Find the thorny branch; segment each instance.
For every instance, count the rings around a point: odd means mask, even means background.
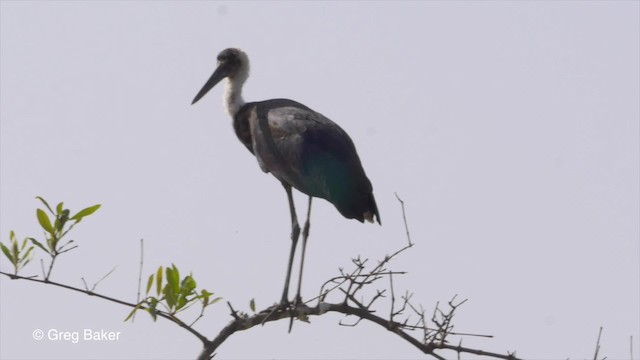
[[[218,335],[205,345],[198,359],[203,360],[210,359],[221,344],[235,332],[249,329],[257,325],[292,317],[308,321],[309,316],[319,316],[327,313],[334,312],[358,318],[352,323],[338,322],[343,326],[356,326],[363,320],[371,321],[396,334],[424,353],[438,359],[444,359],[439,350],[455,351],[458,355],[465,353],[502,359],[518,360],[514,353],[501,354],[463,347],[460,340],[457,345],[451,345],[448,340],[453,336],[470,336],[491,337],[493,336],[453,332],[453,317],[456,311],[466,300],[456,302],[456,295],[447,303],[448,309],[444,310],[437,304],[431,317],[427,317],[422,306],[417,306],[412,303],[412,295],[408,292],[399,297],[399,305],[394,288],[394,276],[406,274],[404,272],[392,271],[387,268],[390,261],[414,245],[410,238],[405,214],[403,201],[398,197],[403,209],[403,216],[408,244],[382,260],[370,269],[367,268],[369,260],[358,257],[351,260],[355,268],[348,272],[341,268],[340,275],[326,281],[320,288],[319,295],[292,308],[273,311],[274,307],[267,308],[253,315],[237,311],[228,303],[233,319]],[[390,297],[389,319],[377,315],[373,305],[386,297]],[[367,299],[362,294],[365,287],[369,288],[388,276],[389,286],[382,289],[376,289],[375,293]],[[326,302],[327,297],[334,293],[339,295],[340,301],[336,303]],[[419,336],[410,335],[415,331],[422,332]],[[308,306],[314,302],[315,306]],[[412,321],[411,316],[417,318]]]
[[[251,315],[235,309],[227,302],[232,320],[213,338],[209,339],[193,328],[193,323],[187,324],[174,315],[154,308],[155,314],[176,324],[198,338],[203,344],[203,348],[197,359],[204,360],[212,358],[219,347],[230,336],[239,331],[246,330],[265,323],[293,317],[305,321],[311,316],[318,316],[333,312],[349,316],[354,316],[358,319],[352,324],[338,323],[344,326],[356,326],[363,320],[373,322],[394,333],[424,353],[438,359],[444,359],[439,350],[455,351],[458,355],[465,353],[501,359],[518,360],[514,353],[501,354],[463,347],[461,339],[456,346],[447,341],[453,336],[470,336],[491,337],[493,336],[454,332],[452,320],[456,311],[466,300],[456,302],[456,295],[448,303],[448,309],[444,310],[437,304],[430,319],[426,316],[423,306],[412,304],[412,295],[408,292],[398,298],[395,293],[394,276],[405,275],[403,271],[392,271],[387,268],[390,261],[414,245],[410,237],[404,209],[404,202],[397,197],[402,206],[403,216],[408,244],[380,261],[368,270],[368,259],[352,258],[354,269],[348,273],[340,268],[340,275],[326,281],[320,288],[319,295],[292,308],[279,309],[274,312],[274,307],[270,307]],[[44,280],[31,277],[24,277],[0,271],[0,275],[5,275],[13,279],[26,280],[65,288],[133,308],[146,309],[141,303],[132,303],[96,293],[85,284],[85,289],[78,288],[51,281],[45,271],[42,263]],[[377,315],[373,305],[390,296],[389,319]],[[369,289],[387,276],[389,283],[388,288],[376,289],[374,294],[367,299],[363,295],[365,287]],[[324,300],[332,294],[341,294],[339,302],[333,303]],[[422,332],[418,337],[410,334],[415,331]],[[316,302],[315,306],[309,306],[312,302]]]

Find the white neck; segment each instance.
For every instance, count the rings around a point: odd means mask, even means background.
[[[245,103],[245,102],[242,96],[242,87],[245,79],[242,79],[236,76],[236,77],[226,79],[225,90],[223,98],[224,106],[227,113],[233,119],[240,109]]]
[[[236,49],[240,58],[240,68],[233,75],[226,78],[224,98],[224,105],[227,112],[233,119],[245,102],[242,96],[242,88],[248,77],[250,68],[248,56],[241,49]]]

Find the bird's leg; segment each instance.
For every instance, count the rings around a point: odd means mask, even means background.
[[[301,285],[303,270],[305,255],[307,241],[309,233],[310,223],[310,217],[312,202],[312,198],[313,197],[309,196],[308,206],[307,217],[302,233],[302,249],[300,267],[297,293],[295,298],[294,303],[297,304],[301,303],[301,298],[300,294],[301,290]]]
[[[300,293],[301,291],[301,285],[303,270],[306,247],[308,236],[309,235],[310,221],[309,223],[312,202],[312,198],[313,197],[309,196],[308,209],[307,213],[307,217],[302,233],[302,247],[298,285],[297,292],[291,310],[293,315],[290,317],[289,330],[288,330],[290,334],[292,327],[294,318],[293,313],[298,305],[302,304],[302,301]]]
[[[288,304],[288,291],[290,280],[293,261],[296,248],[300,232],[300,228],[298,224],[295,208],[293,200],[291,186],[287,184],[283,183],[283,185],[287,194],[290,209],[292,229],[291,238],[291,247],[287,271],[283,293],[281,301],[281,305]]]
[[[293,261],[298,240],[300,233],[300,229],[297,218],[292,194],[291,186],[283,182],[282,184],[287,194],[290,210],[292,227],[291,240],[292,241],[284,288],[280,304],[276,305],[265,317],[262,321],[262,326],[275,312],[284,310],[289,307],[290,304],[288,300],[288,291],[290,280]],[[293,320],[293,308],[291,314],[292,315],[289,331],[291,331],[291,324]]]

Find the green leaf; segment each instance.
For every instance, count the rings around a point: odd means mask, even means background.
[[[40,224],[43,229],[49,233],[53,235],[54,235],[55,232],[48,217],[44,211],[38,208],[37,211],[37,217]]]
[[[222,300],[222,297],[216,297],[216,298],[210,301],[209,304],[210,305],[214,304]]]
[[[208,290],[202,289],[201,293],[202,294],[198,297],[202,299],[203,307],[203,308],[209,305],[209,299],[212,294],[207,291]]]
[[[183,280],[181,284],[181,292],[186,295],[190,295],[196,287],[196,282],[191,275],[187,275]]]
[[[49,248],[49,252],[52,253],[56,252],[56,250],[57,240],[53,237],[48,237],[47,240],[47,244]]]
[[[23,267],[28,264],[31,260],[31,256],[30,258],[31,253],[34,248],[35,247],[31,246],[22,257],[20,260],[21,264],[22,263],[21,267]]]
[[[136,311],[140,309],[143,303],[142,301],[141,303],[137,304],[134,308],[124,320],[124,322],[128,321],[134,315]]]
[[[170,287],[173,293],[179,293],[180,289],[179,272],[176,266],[172,264],[171,268],[167,267],[166,269],[167,283],[169,287]]]
[[[40,248],[44,251],[48,253],[49,253],[49,250],[48,250],[39,242],[33,238],[28,238],[32,243]]]
[[[20,252],[18,247],[18,243],[15,238],[14,236],[12,239],[11,237],[11,249],[14,260],[16,265],[19,260],[19,256]]]
[[[171,286],[167,285],[168,286],[165,286],[163,294],[164,294],[165,298],[165,300],[170,309],[172,309],[175,307],[177,300],[176,294]],[[168,267],[167,270],[169,269]]]
[[[149,299],[149,307],[146,309],[145,310],[149,312],[155,322],[157,319],[157,312],[156,307],[157,309],[158,300],[155,298],[153,297]]]
[[[177,298],[176,303],[176,310],[178,310],[182,309],[186,305],[188,301],[187,298],[181,295],[180,294]]]
[[[55,229],[61,233],[64,227],[69,218],[69,211],[68,209],[64,209],[56,215],[56,219],[54,225]]]
[[[133,316],[139,308],[139,306],[136,306],[128,315],[124,320],[124,322],[126,322],[133,317]]]
[[[38,196],[36,196],[36,199],[40,200],[46,207],[51,213],[53,216],[54,214],[54,213],[50,206],[49,205],[42,197]]]
[[[62,213],[63,209],[63,202],[61,202],[57,205],[56,210],[56,214],[60,215]]]
[[[180,284],[179,272],[176,266],[173,263],[171,267],[167,267],[165,271],[166,275],[167,285],[164,292],[168,306],[176,310],[181,308],[180,295],[181,291]]]
[[[255,304],[255,300],[253,297],[250,301],[250,308],[255,314],[256,308]]]
[[[146,290],[146,294],[148,295],[153,284],[154,276],[154,274],[151,274],[149,277],[147,284]]]
[[[178,310],[184,307],[189,303],[196,299],[197,295],[194,290],[196,287],[196,283],[192,276],[188,274],[182,281],[180,285],[179,291],[179,295],[177,299],[177,310]],[[192,295],[196,295],[194,298],[188,299]]]
[[[83,209],[72,217],[71,216],[71,220],[75,220],[80,221],[82,218],[92,214],[100,208],[102,206],[99,204]]]
[[[160,266],[157,271],[156,278],[157,289],[157,293],[158,297],[161,293],[162,291],[163,269],[163,268],[164,267]]]
[[[4,244],[0,243],[0,247],[2,248],[2,251],[5,255],[9,259],[11,263],[15,265],[15,263],[14,259],[9,250]]]

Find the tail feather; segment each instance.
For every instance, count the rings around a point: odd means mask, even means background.
[[[370,223],[374,223],[374,214],[379,225],[381,225],[381,220],[375,199],[372,193],[369,196],[370,210],[366,211],[364,214],[364,218]]]
[[[370,223],[374,223],[376,220],[381,226],[381,221],[379,213],[375,199],[372,193],[368,194],[364,213],[361,213],[362,220],[358,219],[362,222],[364,220]]]

